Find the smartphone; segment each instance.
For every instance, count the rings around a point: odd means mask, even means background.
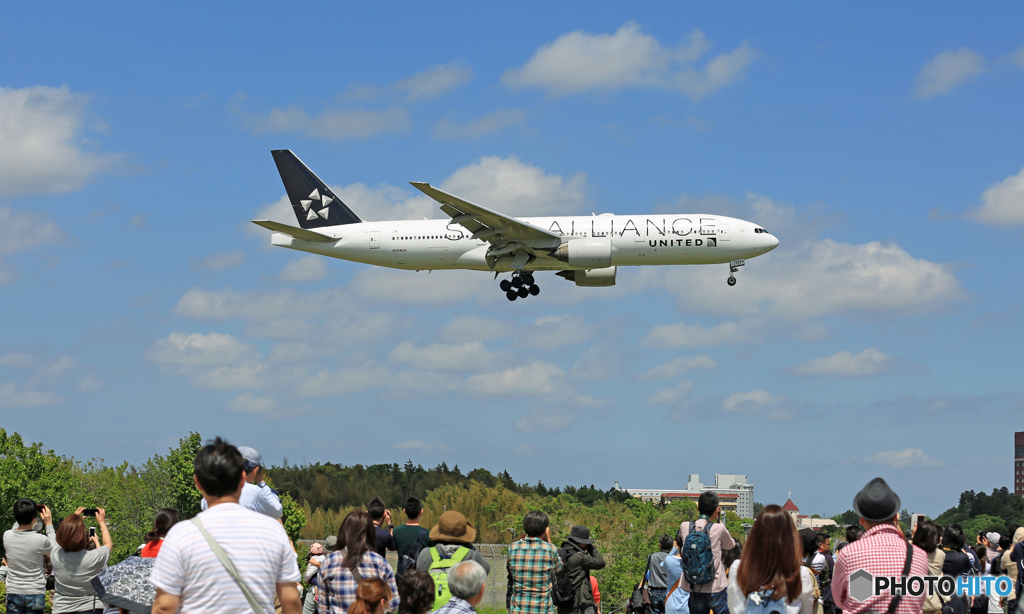
[[[89,527],[89,537],[90,539],[96,536],[96,531],[95,527]]]
[[[83,516],[90,517],[95,517],[97,512],[97,508],[87,508],[83,510]]]
[[[912,534],[916,529],[918,523],[927,517],[923,514],[911,514],[911,530]]]

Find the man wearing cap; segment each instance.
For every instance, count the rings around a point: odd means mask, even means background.
[[[462,547],[468,548],[468,552],[461,560],[473,560],[483,566],[486,572],[490,573],[490,565],[483,556],[471,546],[476,536],[476,531],[467,521],[463,514],[457,511],[450,510],[441,514],[439,521],[430,531],[429,537],[435,546],[422,549],[419,554],[416,566],[418,570],[429,572],[433,558],[433,552],[441,559],[449,559]]]
[[[989,564],[991,564],[995,559],[999,557],[1002,553],[999,549],[1000,534],[996,532],[990,532],[985,535],[987,541],[986,546],[986,557]]]
[[[279,496],[275,491],[265,484],[263,477],[262,459],[260,453],[251,447],[239,446],[238,451],[242,454],[245,464],[246,483],[243,487],[239,501],[241,506],[278,520],[282,517],[283,508]],[[205,499],[201,502],[201,509],[205,511],[207,507]]]
[[[574,606],[570,608],[559,608],[559,614],[596,614],[596,605],[590,581],[590,571],[605,568],[605,562],[600,553],[594,548],[588,527],[577,525],[572,527],[570,534],[562,544],[560,553],[571,583],[575,590]]]
[[[917,614],[922,611],[925,594],[915,596],[909,594],[893,598],[888,590],[877,596],[869,596],[862,602],[850,595],[850,577],[862,569],[875,576],[898,577],[905,575],[914,576],[927,576],[929,569],[927,555],[922,549],[908,544],[898,524],[898,512],[901,503],[899,498],[882,478],[874,478],[856,496],[853,502],[853,509],[860,518],[860,524],[866,531],[863,536],[843,549],[842,554],[837,560],[832,585],[833,596],[836,604],[846,614],[859,614],[869,611],[893,614]],[[903,574],[909,554],[910,558],[909,572]]]

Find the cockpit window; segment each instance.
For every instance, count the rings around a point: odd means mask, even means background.
[[[754,232],[758,234],[763,233],[768,233],[768,231],[762,228],[756,228],[755,227]]]

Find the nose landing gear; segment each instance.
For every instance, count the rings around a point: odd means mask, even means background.
[[[731,287],[736,285],[737,281],[734,275],[738,271],[738,267],[744,266],[745,261],[741,259],[729,262],[730,271],[730,275],[727,280],[728,285]]]
[[[537,296],[540,292],[540,288],[535,282],[533,274],[528,272],[515,272],[511,279],[504,279],[500,282],[499,286],[506,296],[509,301],[514,301],[520,298],[526,298],[530,296]]]

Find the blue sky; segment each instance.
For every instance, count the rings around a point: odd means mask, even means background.
[[[77,7],[47,3],[8,7],[0,24],[0,347],[0,410],[3,426],[78,458],[141,461],[192,430],[254,446],[271,462],[415,462],[508,470],[518,481],[681,488],[688,474],[747,473],[759,502],[783,502],[789,489],[803,510],[831,515],[847,509],[857,489],[876,474],[888,478],[911,510],[935,514],[956,503],[959,492],[1011,485],[1012,431],[1022,429],[1020,261],[1024,220],[1024,10],[1012,3],[821,6],[548,3],[273,7],[248,4],[181,4],[165,9],[105,4]],[[486,273],[383,271],[270,247],[268,233],[247,222],[265,216],[291,222],[269,149],[291,148],[365,220],[440,217],[441,213],[406,181],[427,181],[508,214],[706,212],[757,220],[782,240],[779,249],[744,266],[730,289],[725,266],[620,269],[616,288],[579,288],[551,275],[540,275],[541,297],[509,304]]]

